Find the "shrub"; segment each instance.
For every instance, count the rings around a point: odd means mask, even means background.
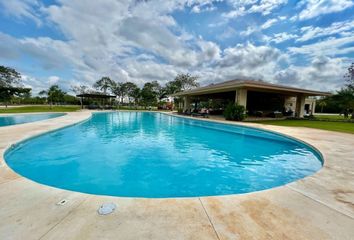
[[[229,103],[225,109],[224,114],[224,116],[226,120],[241,121],[246,117],[245,112],[245,107],[240,105],[236,105],[233,103]]]

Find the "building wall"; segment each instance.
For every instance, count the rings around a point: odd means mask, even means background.
[[[284,106],[287,110],[290,109],[294,112],[295,112],[296,108],[296,97],[288,97],[285,99],[285,103]],[[304,113],[306,114],[304,115],[308,114],[313,114],[315,113],[316,99],[312,98],[306,98],[305,101],[305,107],[308,103],[309,109],[309,111]]]

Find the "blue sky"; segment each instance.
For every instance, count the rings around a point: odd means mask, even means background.
[[[354,0],[316,0],[298,1],[276,0],[203,0],[112,0],[92,1],[66,0],[46,1],[24,0],[0,0],[0,64],[16,68],[22,73],[24,84],[33,88],[34,93],[46,88],[51,84],[58,84],[68,92],[72,86],[83,84],[91,85],[102,76],[108,76],[117,81],[132,81],[141,86],[146,82],[156,80],[163,84],[171,80],[179,73],[190,73],[198,76],[202,85],[239,78],[258,79],[270,82],[318,90],[333,91],[344,85],[343,76],[347,68],[354,59]]]

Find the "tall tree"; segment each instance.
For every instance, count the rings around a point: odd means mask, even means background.
[[[192,76],[192,75],[188,73],[186,74],[178,74],[173,81],[168,82],[165,87],[164,90],[164,94],[167,95],[173,94],[179,92],[192,89],[199,86],[199,84],[197,81],[198,77],[196,76]],[[174,101],[177,102],[179,101],[179,98],[175,98]]]
[[[9,67],[1,66],[0,64],[0,101],[5,103],[6,108],[8,106],[8,102],[10,101],[12,97],[17,96],[21,97],[30,94],[31,89],[27,88],[24,88],[20,86],[21,82],[21,74],[14,69]]]
[[[149,82],[145,83],[141,91],[141,98],[142,102],[145,107],[153,105],[156,105],[157,103],[159,92],[161,87],[157,81],[152,81],[154,82]]]
[[[173,94],[178,92],[192,89],[199,86],[199,83],[197,82],[198,76],[192,76],[192,75],[188,73],[186,74],[178,74],[173,81],[168,82],[166,85],[166,90],[167,94]]]
[[[14,69],[9,67],[1,66],[0,64],[0,87],[13,87],[16,85],[20,84],[21,80],[21,74]]]
[[[123,101],[124,95],[124,88],[123,83],[117,82],[119,83],[114,82],[112,85],[112,91],[118,98],[120,103],[124,102]]]
[[[354,89],[354,63],[353,63],[348,67],[347,72],[344,76],[344,77],[347,82],[347,86],[352,89]]]
[[[59,103],[63,101],[66,93],[62,90],[60,88],[58,85],[53,85],[46,91],[43,90],[38,94],[42,96],[46,95],[48,100],[50,104],[50,108],[52,108],[53,103]]]
[[[0,102],[4,102],[6,109],[7,107],[9,102],[14,96],[21,97],[25,97],[29,95],[30,95],[31,89],[29,88],[11,87],[0,87]]]
[[[165,87],[164,89],[165,91],[165,95],[168,95],[172,94],[186,90],[190,90],[191,89],[199,86],[199,83],[197,82],[198,78],[197,76],[192,76],[192,75],[188,73],[186,74],[178,74],[173,81],[168,82]],[[174,98],[174,103],[177,104],[181,99],[177,97],[178,98]]]
[[[115,82],[108,77],[103,77],[99,80],[93,85],[94,87],[95,88],[104,92],[104,94],[107,94],[108,89],[109,90],[113,91],[113,88],[115,84]]]
[[[124,88],[124,95],[129,98],[128,99],[129,103],[130,103],[132,99],[134,99],[135,94],[137,93],[137,89],[139,89],[137,85],[135,83],[129,82],[127,82],[123,84]]]
[[[81,85],[77,86],[72,86],[71,88],[74,93],[78,95],[79,94],[83,94],[88,92],[88,87],[85,85]]]
[[[141,89],[139,87],[135,88],[132,92],[131,95],[132,99],[133,97],[134,103],[136,106],[139,102],[141,97]]]

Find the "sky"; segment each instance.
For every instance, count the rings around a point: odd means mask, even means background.
[[[12,67],[19,71],[22,75],[24,85],[31,88],[35,94],[53,84],[57,84],[65,90],[70,92],[71,87],[83,84],[91,85],[104,75],[120,82],[132,81],[141,87],[145,82],[157,80],[162,86],[180,73],[188,73],[199,76],[201,86],[233,79],[251,79],[316,90],[333,91],[340,89],[344,84],[343,76],[354,58],[354,0],[302,0],[298,1],[276,0],[106,0],[95,1],[75,0],[55,0],[47,1],[25,0],[0,0],[0,65]]]

